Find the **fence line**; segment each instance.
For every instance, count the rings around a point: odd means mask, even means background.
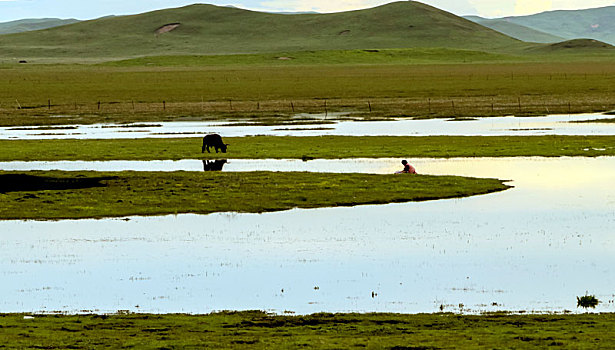
[[[214,101],[173,102],[162,100],[158,102],[145,102],[132,100],[122,101],[104,101],[84,102],[76,101],[67,103],[55,102],[50,98],[41,104],[25,103],[16,97],[13,107],[5,101],[0,101],[0,111],[4,114],[55,114],[76,112],[82,114],[139,114],[143,115],[164,113],[173,114],[241,113],[266,112],[283,114],[292,113],[322,113],[327,117],[332,112],[365,113],[375,114],[379,116],[385,115],[424,116],[448,116],[452,117],[483,116],[491,116],[511,114],[528,114],[573,113],[615,110],[615,99],[589,100],[575,100],[556,98],[535,98],[531,96],[517,96],[513,98],[440,98],[354,99],[318,99],[285,101],[279,100],[260,101],[256,100],[242,101],[238,100]]]

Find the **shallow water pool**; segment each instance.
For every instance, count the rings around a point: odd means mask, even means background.
[[[504,310],[542,312],[576,310],[576,297],[589,292],[602,301],[597,311],[614,312],[615,275],[609,270],[615,263],[615,158],[524,158],[417,160],[412,162],[420,173],[451,174],[512,179],[513,190],[468,198],[415,203],[301,210],[262,214],[221,213],[210,215],[186,215],[98,220],[32,221],[0,221],[0,274],[5,282],[0,285],[0,312],[60,311],[65,312],[113,312],[119,310],[162,313],[177,312],[202,313],[218,310],[262,309],[280,313],[287,311],[299,313],[369,311],[415,313],[444,311],[469,312]]]
[[[578,114],[576,115],[553,115],[538,117],[493,117],[462,121],[452,121],[448,119],[431,119],[417,120],[407,119],[384,121],[337,121],[332,124],[313,125],[259,126],[233,125],[227,122],[160,122],[144,124],[140,123],[120,125],[109,124],[77,125],[67,127],[17,127],[0,127],[0,139],[88,139],[174,137],[196,137],[211,133],[218,133],[226,137],[255,135],[296,136],[341,135],[360,136],[416,136],[439,135],[487,136],[517,135],[522,136],[535,135],[615,135],[615,123],[569,123],[575,121],[593,120],[613,117],[600,114]],[[324,120],[324,116],[313,115],[310,117],[319,118]]]

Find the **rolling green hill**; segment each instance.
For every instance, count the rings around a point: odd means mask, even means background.
[[[582,10],[556,11],[550,11],[528,16],[514,17],[507,17],[503,19],[511,23],[520,25],[568,39],[586,38],[599,40],[611,44],[615,45],[615,6]]]
[[[464,18],[512,37],[526,42],[545,43],[554,43],[564,41],[565,38],[537,30],[518,24],[509,21],[505,19],[489,19],[476,16],[464,16]]]
[[[12,58],[25,59],[29,61],[44,60],[100,61],[135,57],[169,55],[198,55],[333,50],[404,48],[418,48],[433,47],[503,52],[510,52],[519,50],[528,44],[454,15],[415,1],[402,1],[370,9],[330,14],[276,14],[256,12],[233,8],[201,4],[134,15],[98,19],[40,31],[5,35],[0,36],[0,60]]]
[[[75,23],[80,21],[73,19],[42,18],[44,19],[25,19],[7,22],[0,23],[0,34],[7,34],[24,32],[45,29]]]
[[[536,53],[549,54],[554,53],[572,55],[582,55],[595,54],[609,52],[615,52],[615,47],[607,43],[592,39],[574,39],[543,46],[529,49],[529,51]]]

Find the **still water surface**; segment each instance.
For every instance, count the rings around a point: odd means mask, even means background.
[[[577,115],[553,115],[541,117],[499,117],[479,118],[467,121],[451,121],[447,119],[437,119],[415,120],[407,119],[384,121],[339,121],[332,124],[312,125],[266,126],[234,126],[226,122],[167,122],[140,124],[115,125],[111,124],[73,125],[70,129],[30,127],[0,127],[0,139],[105,139],[114,138],[193,137],[215,132],[227,137],[254,135],[303,136],[333,135],[370,136],[415,136],[438,135],[490,136],[509,135],[615,135],[615,123],[569,123],[573,121],[593,120],[613,117],[600,114],[579,114]],[[310,115],[310,117],[324,119],[324,115]]]
[[[595,158],[538,158],[420,159],[412,162],[420,173],[449,174],[512,179],[513,190],[469,198],[402,204],[299,210],[261,214],[224,213],[209,215],[186,215],[99,220],[31,221],[4,221],[0,223],[0,311],[112,312],[118,310],[201,313],[225,309],[259,309],[280,312],[310,313],[324,311],[437,312],[442,304],[445,310],[469,312],[501,310],[552,311],[576,310],[576,297],[588,292],[603,301],[596,310],[614,312],[615,274],[610,270],[615,263],[615,157]],[[386,159],[371,162],[366,172],[388,172],[399,167],[398,160]]]

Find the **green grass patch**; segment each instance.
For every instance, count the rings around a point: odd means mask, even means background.
[[[24,319],[24,314],[0,314],[0,327],[2,331],[3,346],[10,348],[123,348],[132,347],[152,349],[173,348],[197,348],[226,349],[244,347],[255,349],[289,348],[338,349],[364,348],[377,349],[498,349],[507,348],[536,349],[555,348],[582,349],[610,348],[615,341],[615,314],[549,315],[514,315],[499,313],[476,316],[447,314],[423,314],[411,315],[389,314],[329,314],[325,313],[303,316],[273,316],[257,311],[223,312],[206,315],[191,315],[175,314],[163,315],[139,314],[58,316],[54,315],[36,315],[31,319]]]
[[[288,137],[264,136],[224,138],[224,142],[230,144],[227,153],[201,153],[202,138],[174,138],[87,140],[0,140],[0,161],[107,160],[167,160],[229,158],[264,159],[268,158],[285,159],[321,158],[326,159],[397,157],[410,158],[493,157],[541,156],[549,157],[564,156],[615,156],[615,136],[436,136],[414,137],[384,136],[362,137],[342,136]]]
[[[295,208],[314,208],[431,200],[436,199],[462,197],[504,190],[510,187],[499,180],[448,176],[343,174],[260,172],[234,173],[188,172],[87,172],[33,171],[25,173],[0,172],[3,184],[0,194],[0,219],[54,219],[114,217],[136,215],[159,215],[183,213],[245,212],[254,213],[285,210]]]

